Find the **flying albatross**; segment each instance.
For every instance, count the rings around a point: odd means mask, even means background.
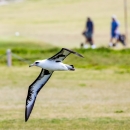
[[[29,86],[28,91],[27,97],[26,100],[25,117],[25,121],[27,121],[28,120],[32,110],[37,96],[42,87],[44,86],[51,76],[54,71],[73,71],[75,70],[73,65],[68,65],[61,62],[68,56],[68,55],[72,53],[77,55],[78,56],[83,57],[82,55],[78,53],[68,49],[64,48],[62,48],[61,51],[56,54],[50,58],[43,60],[39,60],[34,62],[33,64],[29,65],[29,67],[34,66],[36,66],[42,68],[42,69],[39,75],[35,81]]]

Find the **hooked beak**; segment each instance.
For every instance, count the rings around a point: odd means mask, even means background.
[[[30,64],[29,67],[35,66],[35,64]]]

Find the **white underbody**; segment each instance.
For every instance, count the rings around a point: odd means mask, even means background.
[[[44,59],[46,60],[41,60],[39,65],[37,66],[47,70],[56,71],[65,71],[70,70],[67,68],[72,66],[65,64],[61,62],[56,62],[52,60],[50,60]]]

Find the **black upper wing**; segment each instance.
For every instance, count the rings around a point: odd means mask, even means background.
[[[68,49],[64,48],[62,48],[61,51],[56,54],[47,60],[54,60],[58,62],[60,62],[64,60],[68,55],[72,53],[78,56],[83,57],[82,55],[78,53]]]
[[[50,71],[43,69],[42,68],[41,72],[35,81],[29,86],[28,93],[26,100],[25,116],[25,121],[27,121],[30,115],[34,105],[37,95],[42,87],[44,86],[51,76],[53,72],[54,71]]]

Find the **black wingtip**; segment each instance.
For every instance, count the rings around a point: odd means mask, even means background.
[[[68,51],[74,54],[75,54],[80,57],[84,58],[85,57],[80,54],[76,52],[66,48],[61,48]]]
[[[29,116],[28,118],[25,112],[25,122],[27,122],[29,118]]]
[[[35,99],[32,105],[28,106],[28,107],[26,106],[26,108],[25,108],[25,120],[27,122],[29,118],[35,103]],[[35,98],[36,99],[36,98]]]
[[[25,122],[27,122],[29,118],[29,116],[27,116],[27,109],[26,107],[25,114]]]
[[[28,120],[28,118],[25,118],[25,122],[29,121]]]
[[[77,53],[78,56],[84,58],[84,56],[80,55],[82,54]]]

